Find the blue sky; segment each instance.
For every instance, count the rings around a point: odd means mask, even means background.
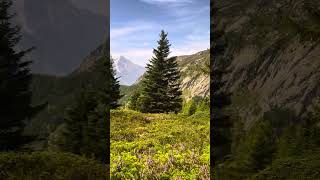
[[[131,60],[135,63],[144,66],[152,56],[152,51],[157,45],[157,41],[159,38],[159,34],[162,29],[169,33],[168,37],[171,44],[171,55],[185,55],[192,54],[205,49],[209,48],[210,40],[210,0],[110,0],[111,9],[110,16],[111,51],[112,57],[124,56]]]

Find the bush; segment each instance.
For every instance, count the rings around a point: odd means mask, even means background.
[[[320,151],[320,101],[316,100],[305,117],[298,121],[293,112],[287,109],[283,109],[276,107],[272,108],[269,112],[265,112],[263,118],[255,122],[250,128],[245,129],[241,121],[236,121],[232,130],[233,133],[232,152],[229,158],[218,164],[213,176],[213,178],[222,180],[235,179],[253,179],[262,180],[285,179],[320,179],[320,156],[318,155]]]
[[[209,113],[200,112],[186,118],[185,116],[173,114],[145,114],[129,110],[113,110],[111,116],[111,179],[177,179],[181,178],[186,179],[209,179],[210,146],[209,141],[210,116]]]
[[[288,180],[286,179],[294,180],[309,179],[311,180],[316,179],[320,179],[320,156],[318,155],[319,151],[317,154],[313,155],[304,155],[304,157],[299,157],[283,159],[275,161],[272,165],[251,178],[253,180]]]
[[[182,110],[182,114],[188,116],[190,116],[196,113],[197,112],[203,111],[206,112],[210,112],[210,101],[209,97],[204,97],[206,98],[196,96],[190,100],[184,103]]]
[[[190,116],[194,114],[196,112],[197,106],[196,102],[194,100],[190,100],[184,104],[182,112],[184,115]]]
[[[253,171],[262,169],[271,163],[273,157],[274,149],[274,140],[272,136],[272,129],[270,123],[266,121],[259,121],[252,127],[250,129],[240,141],[241,145],[239,145],[235,153],[235,158],[241,166],[245,166]]]
[[[17,180],[31,179],[34,180],[77,180],[103,180],[108,179],[108,169],[103,165],[93,160],[71,154],[63,153],[39,152],[35,152],[33,153],[0,153],[0,179]]]

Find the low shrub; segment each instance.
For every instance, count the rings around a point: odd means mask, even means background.
[[[35,180],[103,180],[108,179],[108,169],[103,165],[93,160],[82,157],[76,155],[65,153],[41,152],[35,152],[31,153],[0,153],[0,179],[7,180],[26,180],[30,179]]]
[[[209,134],[210,130],[210,113],[200,112],[188,117],[183,115],[169,114],[146,114],[128,110],[114,110],[111,115],[111,179],[180,179],[209,179],[210,149],[210,139]]]

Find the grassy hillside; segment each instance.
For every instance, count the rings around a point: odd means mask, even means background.
[[[114,110],[111,116],[111,177],[114,179],[120,178],[125,179],[166,179],[173,178],[194,179],[198,178],[203,179],[209,179],[210,146],[209,141],[209,135],[210,119],[209,112],[198,112],[189,117],[181,115],[169,114],[145,114],[128,110]]]

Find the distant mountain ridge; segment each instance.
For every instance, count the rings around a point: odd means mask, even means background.
[[[125,57],[124,56],[120,56],[120,57],[115,59],[114,62],[114,64],[117,76],[119,79],[121,85],[131,85],[135,83],[141,75],[145,72],[145,68],[141,66],[134,63]]]
[[[132,62],[132,61],[123,56],[118,57],[120,58],[114,58],[114,62],[113,63],[115,72],[116,70],[116,75],[119,79],[120,84],[129,86],[133,84],[137,81],[140,76],[145,72],[145,68]],[[89,54],[82,62],[80,65],[73,73],[79,73],[83,72],[94,71],[96,62],[101,58],[102,52],[102,45],[96,49]]]

